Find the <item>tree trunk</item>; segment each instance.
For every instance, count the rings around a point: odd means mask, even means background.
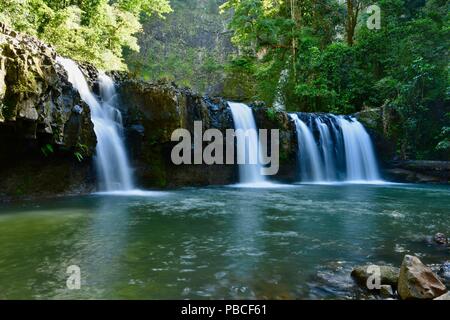
[[[354,42],[355,32],[357,24],[359,12],[360,11],[361,3],[357,0],[347,0],[347,23],[346,27],[347,37],[347,42],[349,46],[353,46]]]
[[[292,63],[294,79],[296,79],[296,40],[294,35],[296,27],[295,4],[295,0],[291,0],[290,2],[291,6],[291,19],[293,20],[294,24],[292,31],[293,35],[292,36]]]

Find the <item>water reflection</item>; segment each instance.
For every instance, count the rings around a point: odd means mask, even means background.
[[[86,275],[83,284],[83,290],[94,292],[97,295],[102,295],[102,291],[114,291],[114,287],[123,273],[121,259],[127,247],[130,229],[129,225],[130,219],[129,209],[133,202],[123,200],[118,198],[110,197],[100,198],[95,196],[90,214],[91,218],[89,226],[84,231],[79,233],[79,241],[84,244],[82,249],[78,252],[77,257],[78,263],[74,264],[81,266],[82,274]]]

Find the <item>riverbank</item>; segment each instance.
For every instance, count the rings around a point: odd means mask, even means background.
[[[412,183],[450,183],[450,162],[442,161],[415,161],[391,161],[385,170],[385,174],[387,178],[393,181]]]

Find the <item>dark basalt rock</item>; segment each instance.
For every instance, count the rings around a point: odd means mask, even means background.
[[[400,161],[398,160],[389,162],[385,171],[385,173],[389,180],[414,183],[450,183],[450,162],[444,161],[422,161],[418,160],[412,161]]]
[[[298,153],[297,140],[295,125],[287,113],[283,111],[267,107],[261,102],[257,102],[249,106],[254,108],[253,109],[256,124],[258,128],[267,130],[278,129],[280,141],[279,147],[280,159],[280,172],[273,178],[288,182],[294,182],[296,179]],[[270,143],[267,149],[270,150]]]
[[[375,147],[379,156],[380,161],[385,165],[396,156],[396,147],[399,134],[395,125],[399,119],[397,114],[390,108],[383,106],[379,108],[366,109],[354,115],[362,123],[363,123],[373,139]]]
[[[185,88],[178,88],[175,84],[166,82],[151,83],[127,78],[116,74],[122,109],[128,133],[128,138],[134,164],[140,184],[145,187],[172,187],[190,185],[204,185],[229,184],[238,182],[238,167],[234,165],[187,165],[177,166],[173,165],[170,157],[172,148],[178,143],[171,141],[171,136],[174,130],[182,128],[188,130],[193,137],[194,131],[194,121],[201,121],[203,125],[203,132],[209,129],[219,129],[225,138],[227,129],[235,129],[231,110],[224,99],[202,96]],[[257,127],[261,129],[280,129],[280,157],[281,165],[279,174],[274,178],[281,180],[293,180],[295,176],[296,157],[297,147],[295,137],[295,128],[287,113],[266,107],[261,103],[257,102],[249,106],[253,109]],[[135,127],[144,128],[138,135],[135,131]]]
[[[56,63],[56,53],[53,48],[32,37],[17,33],[0,23],[0,141],[0,189],[4,197],[31,195],[70,193],[84,189],[91,179],[90,163],[77,163],[73,153],[82,151],[86,160],[94,154],[96,143],[89,107],[82,101],[67,79],[67,75],[63,68]]]
[[[124,78],[120,79],[116,78],[121,99],[121,104],[127,130],[132,157],[140,185],[144,187],[172,187],[188,185],[203,185],[228,184],[237,181],[237,170],[236,166],[217,165],[213,166],[201,165],[187,165],[177,166],[171,163],[171,149],[178,143],[171,141],[172,133],[177,129],[183,128],[189,130],[193,137],[194,129],[194,121],[201,121],[203,125],[203,131],[214,128],[219,130],[225,135],[226,129],[234,127],[231,112],[224,100],[203,97],[187,89],[181,89],[172,83],[152,83]],[[134,129],[140,128],[139,135]]]
[[[437,233],[434,237],[435,244],[436,243],[440,245],[446,245],[448,244],[448,240],[446,235],[442,233]]]

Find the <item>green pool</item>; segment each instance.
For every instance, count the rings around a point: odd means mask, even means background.
[[[426,237],[439,232],[450,233],[450,187],[411,185],[299,185],[257,189],[230,187],[194,188],[132,195],[97,195],[17,203],[0,206],[0,299],[7,299],[245,299],[354,299],[366,294],[355,286],[349,275],[353,266],[370,262],[400,265],[405,254],[416,254],[429,264],[438,264],[448,259],[450,250],[427,243]],[[81,290],[69,290],[66,285],[68,266],[79,266],[81,273]]]

